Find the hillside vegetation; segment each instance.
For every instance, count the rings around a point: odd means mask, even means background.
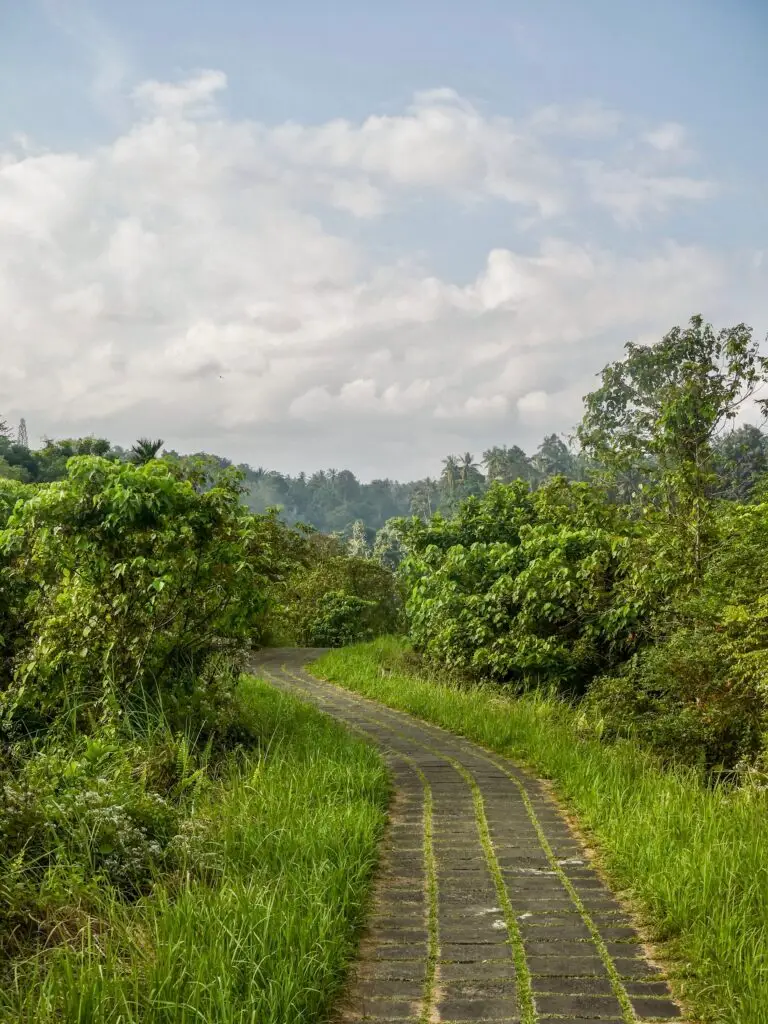
[[[749,329],[741,325],[717,333],[697,317],[684,329],[676,328],[656,346],[629,346],[625,359],[604,369],[601,388],[589,396],[578,436],[594,468],[589,482],[556,478],[533,490],[521,480],[512,485],[493,484],[484,495],[465,499],[452,517],[400,520],[396,528],[406,556],[400,568],[409,634],[416,650],[432,662],[477,680],[494,680],[522,690],[538,687],[579,698],[583,712],[602,736],[631,736],[668,758],[740,778],[766,771],[768,724],[768,507],[765,475],[754,471],[749,448],[735,448],[730,426],[747,399],[758,398],[768,370]],[[731,493],[723,497],[724,451],[730,452]]]
[[[86,454],[69,460],[65,479],[45,484],[0,480],[0,1019],[11,1021],[303,1021],[325,1011],[341,981],[362,916],[387,799],[386,777],[378,755],[316,714],[240,676],[248,649],[277,633],[288,642],[341,642],[395,627],[399,608],[391,575],[378,565],[346,557],[339,543],[287,527],[272,514],[253,516],[241,501],[242,480],[233,471],[211,487],[196,473],[166,461],[126,462]]]

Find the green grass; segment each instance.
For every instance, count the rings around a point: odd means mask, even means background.
[[[199,835],[193,873],[158,880],[151,895],[131,906],[106,897],[91,925],[54,948],[32,954],[0,992],[0,1017],[3,1021],[86,1024],[291,1024],[325,1019],[355,949],[385,816],[389,785],[383,762],[375,751],[322,714],[254,679],[246,679],[240,688],[241,711],[260,740],[259,752],[226,759],[194,813]]]
[[[531,767],[541,776],[552,780],[563,803],[575,814],[614,885],[629,892],[649,933],[671,963],[674,988],[703,1020],[741,1024],[768,1023],[768,794],[752,789],[707,788],[693,771],[663,769],[654,758],[628,742],[604,744],[584,729],[577,710],[558,700],[539,695],[512,698],[497,687],[461,687],[422,672],[399,640],[387,638],[375,642],[329,653],[313,664],[313,671],[324,678],[439,725]]]

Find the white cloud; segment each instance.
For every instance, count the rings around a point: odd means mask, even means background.
[[[639,225],[643,213],[664,213],[680,201],[703,201],[715,195],[717,186],[712,182],[688,176],[639,171],[631,168],[611,168],[598,161],[586,161],[581,164],[592,201],[596,204],[608,208],[621,225]]]
[[[441,190],[464,199],[492,197],[535,208],[543,215],[556,214],[564,203],[560,167],[543,149],[532,132],[520,132],[509,119],[485,116],[449,88],[418,93],[409,109],[400,115],[372,116],[359,124],[340,119],[316,127],[289,123],[269,132],[264,141],[270,150],[290,167],[310,169],[315,176],[322,172],[350,177],[358,190],[362,179],[370,190],[385,187]],[[381,192],[376,192],[376,211],[380,210]]]
[[[666,122],[643,135],[643,140],[654,149],[665,153],[678,151],[684,148],[687,138],[687,133],[683,125],[675,122]]]
[[[547,392],[542,390],[528,392],[517,400],[517,407],[522,416],[531,415],[538,416],[547,412],[549,404]]]
[[[222,71],[208,69],[178,84],[151,80],[140,83],[133,91],[133,97],[152,112],[169,115],[183,112],[188,116],[192,113],[204,113],[212,110],[215,94],[227,87],[227,77]]]
[[[448,89],[419,95],[403,114],[312,126],[271,126],[228,119],[215,103],[226,79],[215,71],[179,83],[145,83],[135,91],[141,114],[113,143],[85,153],[42,153],[32,147],[0,156],[0,409],[11,422],[24,414],[34,435],[95,431],[125,443],[142,433],[158,434],[179,449],[206,447],[232,457],[292,469],[331,462],[399,476],[426,471],[447,449],[499,442],[535,443],[542,430],[568,430],[596,371],[638,332],[660,332],[699,309],[717,315],[718,294],[727,295],[738,271],[703,249],[660,239],[637,251],[608,248],[590,228],[590,203],[603,203],[624,220],[664,209],[687,192],[707,194],[701,186],[593,165],[586,193],[569,160],[557,154],[557,123],[568,119],[551,111],[534,127],[484,115]],[[327,216],[329,208],[372,221],[409,195],[437,193],[461,203],[469,197],[537,210],[522,252],[515,232],[507,232],[467,280],[446,280],[415,263],[408,251],[386,263]],[[558,209],[582,229],[579,243],[558,238]],[[591,111],[596,124],[560,124],[563,134],[597,132],[600,111]],[[758,291],[765,273],[755,264],[750,280]],[[414,239],[412,250],[429,250],[429,237]],[[459,249],[466,239],[466,218],[454,241]]]

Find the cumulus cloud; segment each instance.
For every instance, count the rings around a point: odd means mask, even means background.
[[[125,443],[141,433],[160,434],[179,449],[204,447],[232,457],[294,470],[323,463],[351,464],[365,475],[425,473],[451,447],[535,441],[543,431],[569,429],[594,373],[636,332],[664,330],[728,291],[734,271],[705,249],[660,238],[617,251],[593,233],[590,210],[600,203],[625,222],[636,222],[649,210],[661,213],[671,201],[707,199],[707,184],[622,166],[604,150],[592,165],[577,164],[557,148],[563,138],[603,146],[624,128],[621,117],[600,107],[549,110],[520,123],[484,113],[449,89],[421,93],[404,112],[364,120],[275,126],[229,119],[217,103],[227,80],[219,71],[204,71],[179,83],[145,82],[134,89],[135,122],[108,145],[84,152],[42,152],[32,146],[0,155],[0,409],[10,421],[24,414],[34,435],[95,431]],[[383,263],[357,232],[344,229],[344,217],[370,224],[421,195],[441,195],[446,209],[469,200],[511,207],[533,221],[524,238],[514,230],[462,280],[429,273],[429,238],[414,237],[412,246]],[[750,263],[755,289],[765,271]],[[417,265],[411,257],[417,250],[428,255]]]
[[[227,78],[223,72],[216,70],[205,70],[180,83],[161,82],[156,80],[148,80],[141,83],[133,90],[134,98],[151,111],[163,114],[178,114],[183,112],[188,115],[193,112],[203,113],[211,110],[216,93],[226,88]]]
[[[643,137],[644,141],[657,150],[662,152],[679,151],[684,147],[687,139],[687,134],[684,126],[675,122],[666,122],[645,133]]]
[[[716,187],[713,182],[683,175],[673,175],[661,173],[645,173],[633,168],[621,168],[609,167],[598,161],[587,161],[582,163],[591,199],[597,205],[606,207],[612,212],[618,222],[624,225],[639,225],[647,212],[663,213],[681,201],[698,201],[710,198],[716,193]]]

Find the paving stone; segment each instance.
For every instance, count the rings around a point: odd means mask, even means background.
[[[356,965],[354,969],[355,980],[366,981],[378,978],[385,980],[398,980],[423,982],[426,976],[426,961],[421,961],[368,960]]]
[[[627,981],[623,984],[629,996],[664,996],[668,995],[669,991],[667,983],[662,980],[655,981],[648,980],[644,981]]]
[[[498,943],[471,944],[440,942],[440,959],[447,961],[475,961],[511,959],[511,947],[503,941]]]
[[[613,995],[613,990],[610,978],[606,976],[549,976],[532,978],[532,985],[534,993],[562,994],[569,995],[573,994],[588,995],[596,994],[601,995]]]
[[[411,981],[401,978],[369,978],[362,980],[358,980],[354,986],[355,996],[362,999],[402,997],[407,996],[413,999],[421,998],[424,991],[424,982]]]
[[[569,977],[576,976],[580,977],[593,976],[608,977],[605,966],[595,950],[592,955],[575,957],[552,955],[527,955],[528,966],[532,975],[545,977],[560,976]]]
[[[312,678],[301,667],[314,652],[289,650],[259,652],[253,667],[280,688],[290,690],[368,735],[385,753],[395,792],[375,883],[375,896],[366,932],[338,1019],[346,1023],[415,1024],[426,1011],[430,1019],[452,1024],[520,1024],[515,967],[505,908],[510,908],[522,939],[540,1023],[581,1024],[590,1019],[605,1024],[621,1024],[621,1014],[609,976],[578,906],[590,913],[636,1012],[643,1019],[669,1019],[679,1016],[661,972],[646,959],[630,918],[590,864],[559,808],[541,783],[511,763],[441,729]],[[424,855],[425,782],[432,797],[432,840],[437,886],[438,956],[430,1004],[423,1003],[430,940],[427,892],[430,870]],[[481,792],[490,853],[481,842],[471,790],[455,763],[471,774]],[[543,848],[517,784],[522,785],[549,846]],[[497,893],[495,879],[501,877],[506,894]],[[579,899],[562,881],[563,872]]]
[[[508,1009],[512,1010],[516,997],[516,988],[514,980],[499,980],[463,979],[450,981],[441,974],[439,988],[440,996],[442,1000],[458,999],[465,1000],[476,998],[480,1000],[497,999],[505,999],[509,1001]]]
[[[639,1017],[650,1020],[667,1020],[673,1018],[681,1017],[681,1011],[679,1007],[669,999],[656,999],[631,997],[630,1001],[635,1012]]]
[[[467,999],[451,998],[438,1000],[438,1009],[441,1021],[465,1020],[470,1021],[494,1021],[509,1020],[510,1016],[515,1010],[515,1004],[508,999],[503,997],[498,999],[472,997]]]
[[[428,936],[426,927],[408,927],[400,925],[399,926],[383,928],[377,928],[374,933],[378,942],[383,943],[391,943],[395,944],[404,943],[426,943]]]
[[[370,950],[366,950],[364,955],[376,960],[419,960],[425,958],[427,950],[426,943],[419,944],[376,944]]]
[[[442,981],[464,980],[483,981],[503,978],[514,979],[515,975],[514,964],[510,958],[506,960],[490,961],[485,962],[475,961],[452,963],[438,963],[438,978]]]
[[[620,1016],[621,1011],[620,1005],[614,996],[582,995],[550,995],[543,994],[535,996],[535,1003],[539,1014],[553,1014],[600,1018]]]
[[[582,920],[577,917],[574,921],[562,925],[559,921],[554,921],[543,924],[534,923],[524,920],[520,922],[520,932],[525,940],[557,941],[566,940],[586,940],[590,938],[589,930]]]

